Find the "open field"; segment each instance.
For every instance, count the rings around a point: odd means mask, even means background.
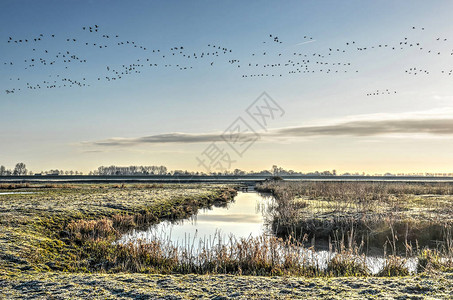
[[[217,299],[240,298],[315,298],[319,297],[338,298],[452,298],[453,275],[450,260],[440,260],[437,255],[450,253],[445,245],[437,253],[413,249],[413,254],[426,259],[420,262],[419,274],[408,274],[404,267],[399,265],[402,259],[387,258],[387,269],[373,277],[348,251],[357,247],[348,247],[333,260],[325,271],[299,260],[290,249],[295,249],[290,241],[273,237],[242,240],[228,246],[222,246],[212,251],[205,251],[203,257],[193,257],[192,253],[180,253],[175,249],[157,242],[149,245],[119,245],[114,243],[122,234],[134,228],[145,228],[164,219],[174,220],[194,215],[199,208],[227,204],[237,194],[232,185],[168,184],[85,184],[9,185],[0,185],[0,192],[33,192],[29,194],[14,194],[0,195],[0,298],[37,298],[50,299],[83,298],[181,299],[188,298],[213,298]],[[363,216],[369,214],[374,221],[389,214],[397,220],[411,219],[417,224],[451,222],[451,186],[384,186],[354,185],[339,183],[312,183],[306,184],[273,182],[260,186],[261,190],[271,190],[276,195],[275,222],[294,228],[313,223],[313,219],[341,224],[346,220],[354,224],[360,220],[369,225]]]
[[[192,275],[126,274],[92,274],[47,272],[41,273],[20,274],[13,277],[0,276],[0,298],[11,299],[139,299],[317,299],[321,298],[332,299],[451,299],[453,294],[453,273],[441,273],[434,276],[420,275],[414,276],[385,278],[369,277],[346,277],[324,278],[240,276],[226,275]]]

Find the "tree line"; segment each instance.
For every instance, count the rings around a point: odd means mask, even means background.
[[[254,171],[247,171],[236,169],[229,171],[207,173],[195,171],[179,170],[168,170],[166,166],[127,166],[125,167],[112,165],[110,166],[99,166],[95,171],[90,171],[88,175],[99,176],[129,176],[134,175],[138,176],[155,175],[167,175],[178,176],[203,175],[226,176],[230,175],[237,176],[251,175],[268,176],[314,175],[336,175],[336,171],[334,169],[332,172],[328,171],[308,173],[303,173],[284,169],[275,165],[270,170]],[[56,176],[73,175],[83,175],[83,172],[70,170],[66,170],[52,169],[35,173],[28,171],[26,165],[22,162],[16,164],[13,170],[7,169],[4,165],[0,166],[0,176],[48,175]]]
[[[96,170],[90,173],[90,175],[110,176],[115,175],[126,175],[124,176],[131,175],[167,175],[168,171],[166,166],[133,166],[123,167],[117,166],[111,165],[113,166],[101,166]]]
[[[83,172],[78,171],[68,170],[64,171],[64,170],[53,169],[36,173],[33,172],[28,170],[25,164],[25,163],[20,162],[22,163],[17,163],[14,168],[15,169],[8,169],[3,165],[0,166],[0,176],[16,176],[37,175],[83,175]]]
[[[304,173],[292,170],[287,170],[274,164],[271,169],[258,171],[245,171],[240,169],[228,170],[221,172],[216,172],[206,173],[197,171],[179,170],[168,170],[166,166],[127,166],[125,167],[112,165],[110,166],[99,166],[95,171],[90,171],[88,175],[99,176],[129,176],[134,175],[138,176],[157,175],[186,176],[198,176],[202,175],[221,176],[305,176],[337,176],[337,170],[327,171],[317,171]],[[70,170],[64,170],[52,169],[35,173],[29,171],[24,162],[16,163],[14,169],[8,169],[2,165],[0,167],[0,176],[50,175],[59,176],[83,175],[83,172]],[[373,175],[377,176],[453,176],[453,173],[413,173],[409,174],[399,173],[395,174],[389,173]],[[371,176],[368,174],[355,172],[357,173],[342,173],[341,176]]]
[[[13,170],[9,169],[2,165],[0,167],[0,176],[9,176],[13,175],[14,176],[18,176],[29,175],[28,171],[25,164],[23,163],[17,163],[15,166],[15,168]]]

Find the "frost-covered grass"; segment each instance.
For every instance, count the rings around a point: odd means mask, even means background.
[[[35,194],[20,194],[0,195],[0,298],[12,299],[33,298],[91,298],[95,299],[116,298],[154,299],[167,298],[183,299],[196,297],[221,299],[236,298],[284,299],[329,297],[334,298],[397,298],[418,297],[449,298],[453,291],[453,275],[438,252],[422,252],[419,274],[408,274],[400,257],[389,256],[383,271],[377,276],[371,276],[353,254],[348,256],[348,249],[336,256],[325,271],[298,263],[300,259],[290,251],[277,253],[275,249],[294,247],[288,240],[273,238],[242,241],[229,248],[221,246],[216,253],[206,253],[204,263],[198,264],[182,264],[173,250],[157,243],[138,248],[134,245],[119,245],[113,242],[125,231],[155,223],[163,219],[176,219],[191,216],[199,208],[230,201],[236,193],[231,186],[190,184],[186,185],[131,185],[74,185],[14,186],[15,191],[28,191],[32,189]],[[295,212],[299,212],[311,206],[318,217],[330,210],[337,213],[364,211],[362,205],[350,202],[343,208],[335,204],[319,205],[319,201],[333,201],[300,194],[296,198]],[[423,211],[426,201],[421,199],[428,196],[414,194],[405,205],[406,210],[412,206]],[[436,195],[447,210],[450,204],[449,195]],[[196,262],[203,262],[199,257],[189,258]],[[256,276],[241,276],[248,273]],[[200,274],[178,274],[195,272]]]
[[[0,299],[7,299],[451,299],[453,292],[453,273],[441,273],[434,277],[425,275],[386,278],[372,277],[344,277],[322,278],[287,277],[276,276],[272,277],[220,275],[190,275],[130,274],[125,273],[113,274],[99,274],[47,272],[43,273],[19,274],[13,277],[0,276]]]
[[[199,208],[211,205],[216,201],[230,201],[236,192],[227,186],[175,185],[54,185],[50,187],[33,187],[34,194],[22,194],[0,195],[0,271],[7,273],[28,270],[39,270],[86,271],[96,267],[92,265],[97,259],[91,255],[100,253],[95,243],[101,245],[108,244],[120,234],[131,227],[145,226],[157,222],[161,219],[176,219],[190,216]],[[71,228],[77,230],[77,224],[90,224],[100,229],[96,224],[107,224],[112,221],[111,234],[86,241],[81,240],[72,235]]]

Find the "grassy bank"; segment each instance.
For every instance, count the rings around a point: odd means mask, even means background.
[[[4,188],[20,191],[33,191],[34,194],[0,195],[0,274],[12,274],[22,271],[95,271],[115,269],[120,262],[115,263],[120,254],[128,254],[112,244],[121,234],[132,228],[146,227],[163,219],[177,219],[187,217],[195,213],[200,208],[217,204],[222,205],[231,200],[236,193],[234,189],[224,186],[173,185],[53,185],[24,187],[20,186],[5,186]]]

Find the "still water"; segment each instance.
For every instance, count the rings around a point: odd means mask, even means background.
[[[22,194],[34,194],[37,192],[0,192],[0,195],[7,195]]]
[[[235,199],[225,207],[216,207],[214,206],[210,209],[202,209],[195,215],[189,219],[177,221],[177,222],[164,221],[151,227],[144,231],[139,231],[135,230],[123,236],[119,242],[125,243],[139,239],[145,241],[154,239],[157,237],[164,237],[175,244],[181,245],[186,244],[194,239],[201,239],[203,240],[220,236],[225,240],[232,236],[237,239],[251,237],[255,237],[267,232],[266,217],[266,213],[269,207],[274,201],[271,196],[261,195],[254,192],[239,192]]]
[[[192,248],[196,253],[199,247],[206,247],[206,245],[215,245],[219,243],[227,244],[240,239],[272,234],[268,225],[269,213],[274,203],[273,197],[253,192],[239,192],[233,201],[224,207],[216,207],[200,210],[198,214],[188,219],[175,222],[165,221],[150,227],[146,230],[134,230],[123,235],[117,243],[124,244],[140,241],[145,243],[157,240],[184,249]],[[314,250],[303,248],[298,249],[299,255],[306,257],[314,264],[321,268],[326,268],[329,262],[337,253],[319,249]],[[381,256],[368,256],[364,259],[371,273],[377,273],[384,267],[385,259]],[[415,258],[408,258],[406,265],[411,272],[415,271],[417,262]]]

